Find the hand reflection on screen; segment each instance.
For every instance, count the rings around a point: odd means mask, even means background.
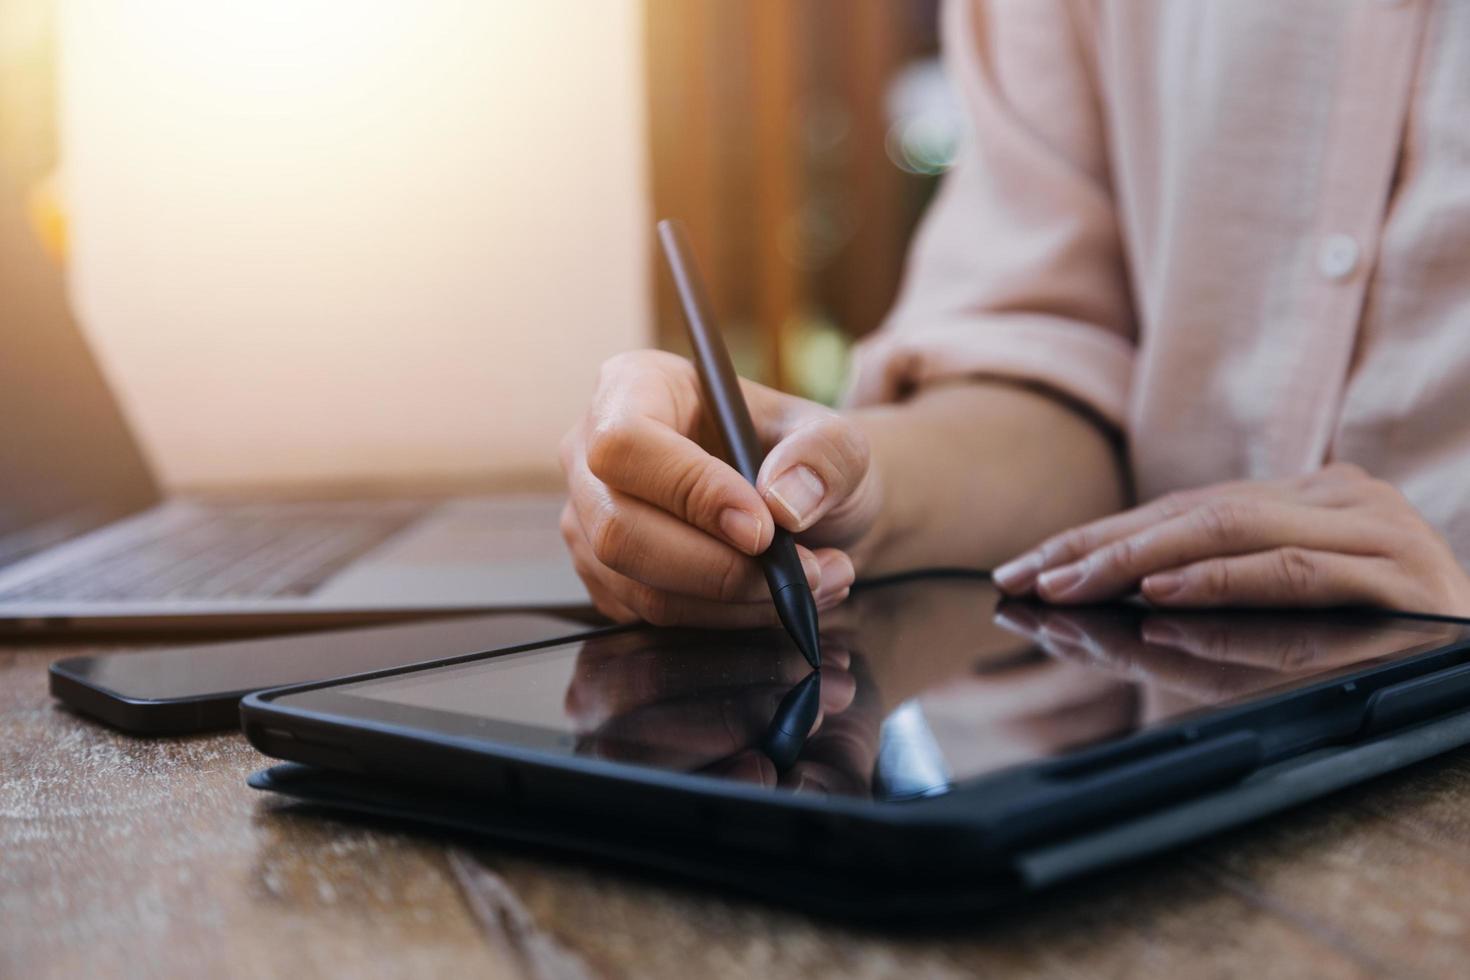
[[[1132,728],[1136,697],[1131,685],[1080,666],[1059,662],[1036,650],[1035,644],[995,622],[996,594],[988,583],[963,578],[927,580],[871,590],[823,617],[861,640],[864,662],[876,687],[873,727],[905,703],[913,702],[939,753],[928,772],[941,768],[957,779],[1054,753]],[[884,783],[893,783],[900,774],[885,773]]]
[[[1060,661],[1138,684],[1142,698],[1141,722],[1150,722],[1211,705],[1237,700],[1304,676],[1343,667],[1398,651],[1412,644],[1416,637],[1390,628],[1373,629],[1338,615],[1295,613],[1288,615],[1197,612],[1155,612],[1140,608],[1132,615],[1120,615],[1117,608],[1048,607],[1022,602],[1005,602],[997,609],[996,622],[1029,639]]]
[[[918,695],[917,701],[937,742],[942,746],[953,778],[960,779],[1038,758],[1044,758],[1134,729],[1136,723],[1138,694],[1131,684],[1088,667],[1052,658],[1029,644],[1010,659],[978,663],[973,670]]]
[[[828,727],[841,734],[845,726],[833,722],[852,707],[857,687],[850,654],[843,645],[828,639],[819,683],[810,679],[810,669],[786,639],[775,632],[713,634],[673,629],[657,633],[633,632],[594,638],[583,644],[565,699],[566,712],[579,733],[578,751],[604,758],[794,788],[836,778],[830,773],[834,752],[819,746]]]
[[[803,791],[862,796],[943,785],[1115,737],[1185,712],[1252,695],[1305,675],[1344,667],[1435,639],[1432,629],[1333,614],[1162,612],[1140,607],[1051,607],[1010,600],[997,606],[993,589],[972,579],[928,580],[865,590],[823,618],[825,663],[818,683],[787,638],[777,631],[643,630],[592,638],[580,650],[564,701],[581,753]]]

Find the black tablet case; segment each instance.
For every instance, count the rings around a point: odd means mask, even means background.
[[[711,844],[697,848],[676,845],[656,835],[569,822],[549,822],[546,814],[518,812],[486,798],[456,796],[430,788],[332,772],[296,764],[279,765],[251,775],[248,784],[316,806],[367,814],[642,868],[729,889],[822,914],[863,919],[947,916],[992,907],[1024,894],[1210,835],[1406,766],[1470,742],[1470,712],[1445,717],[1347,747],[1323,749],[1259,770],[1235,785],[1088,833],[1015,853],[1009,874],[959,887],[909,878],[876,878],[857,866],[847,876],[802,867],[788,860],[760,859]]]

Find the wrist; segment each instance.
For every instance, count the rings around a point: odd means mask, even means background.
[[[884,490],[884,479],[874,463],[871,467],[860,491],[863,495],[872,516],[861,533],[845,545],[844,549],[852,561],[857,578],[870,577],[874,566],[880,564],[885,542],[890,538],[890,526],[892,518],[888,511]]]
[[[903,483],[892,470],[895,464],[892,446],[895,417],[900,410],[893,406],[881,406],[853,412],[850,417],[868,438],[871,453],[869,467],[862,491],[864,498],[861,506],[869,515],[863,533],[851,542],[846,549],[854,564],[858,577],[869,577],[902,570],[894,555],[904,542],[911,539],[917,523],[906,511]]]

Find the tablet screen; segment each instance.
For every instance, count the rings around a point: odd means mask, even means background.
[[[1163,612],[1131,604],[1066,609],[1000,599],[983,578],[918,579],[862,590],[823,619],[824,665],[817,678],[780,631],[628,630],[571,643],[294,695],[300,705],[555,753],[585,755],[796,790],[895,799],[932,795],[986,774],[1103,742],[1179,719],[1457,643],[1470,636],[1463,624],[1354,613]]]

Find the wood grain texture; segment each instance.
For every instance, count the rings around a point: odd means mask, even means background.
[[[1464,975],[1470,939],[1470,753],[1459,752],[1192,849],[1115,872],[942,932],[919,934],[844,927],[739,899],[490,846],[472,848],[370,824],[314,818],[245,788],[243,776],[266,762],[236,735],[145,741],[115,733],[53,706],[46,692],[45,665],[75,648],[0,648],[0,977],[89,976],[391,976],[443,974],[571,980],[593,977],[1186,977],[1431,977]]]
[[[243,778],[267,761],[236,735],[140,740],[105,729],[54,706],[46,692],[46,664],[61,652],[0,652],[0,977],[44,976],[323,975],[379,976],[439,973],[520,976],[519,965],[486,942],[440,847],[423,840],[274,813],[280,806],[245,788]]]

